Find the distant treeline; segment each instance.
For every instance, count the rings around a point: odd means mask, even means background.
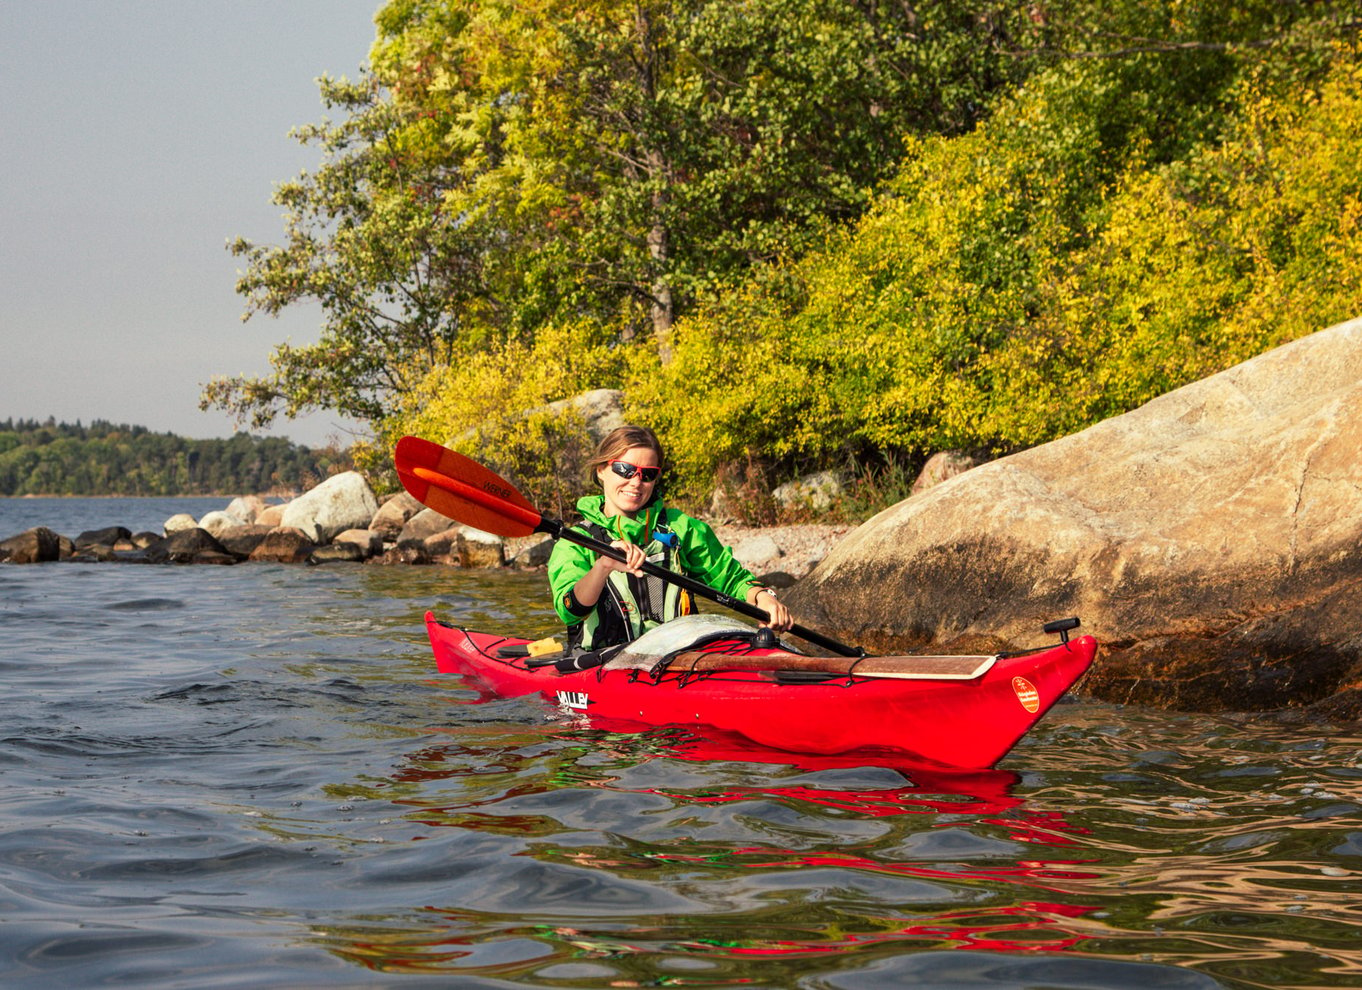
[[[51,420],[0,420],[0,495],[114,495],[147,496],[256,493],[302,489],[350,465],[348,453],[331,448],[310,449],[281,438],[256,437],[241,432],[229,439],[189,439],[170,433],[156,433],[142,427],[97,420],[88,425],[59,423]]]

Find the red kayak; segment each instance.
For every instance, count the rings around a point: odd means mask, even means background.
[[[655,726],[712,727],[735,732],[765,746],[796,753],[831,754],[867,751],[901,753],[948,767],[978,769],[993,767],[1091,665],[1097,644],[1090,635],[1068,641],[1065,625],[1063,642],[1042,649],[993,656],[951,657],[810,657],[753,638],[755,631],[738,623],[725,633],[717,616],[686,616],[648,633],[601,667],[560,673],[553,657],[527,657],[528,640],[475,632],[442,623],[427,612],[427,627],[439,671],[462,675],[499,698],[535,694],[601,728],[631,730]],[[689,621],[701,632],[686,643]]]

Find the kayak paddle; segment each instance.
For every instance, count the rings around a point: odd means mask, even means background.
[[[484,466],[463,455],[435,443],[413,436],[405,436],[395,445],[394,462],[403,487],[421,503],[450,518],[483,531],[507,537],[518,537],[540,532],[572,542],[618,561],[626,560],[622,551],[540,513],[514,486]],[[645,562],[642,571],[761,622],[770,620],[766,611],[683,575]],[[789,629],[792,634],[844,657],[864,657],[864,651],[844,644],[796,624]]]

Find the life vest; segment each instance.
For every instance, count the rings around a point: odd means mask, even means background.
[[[611,571],[597,604],[583,621],[569,629],[570,649],[589,650],[630,642],[649,629],[679,616],[691,614],[694,610],[691,595],[677,585],[648,574],[638,577],[622,571]],[[648,544],[643,548],[647,562],[676,573],[682,573],[674,535],[662,511],[652,530]],[[586,523],[581,527],[596,539],[608,543],[620,537],[596,523]]]

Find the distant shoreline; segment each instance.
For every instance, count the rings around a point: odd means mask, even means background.
[[[206,492],[202,493],[154,495],[97,494],[41,494],[27,493],[20,495],[0,495],[0,499],[7,500],[58,499],[130,499],[134,498],[157,499],[198,498],[224,498],[229,499],[243,497],[240,493]],[[287,501],[297,497],[299,493],[291,492],[289,493],[277,493],[261,494],[257,496],[266,501],[274,500]]]

